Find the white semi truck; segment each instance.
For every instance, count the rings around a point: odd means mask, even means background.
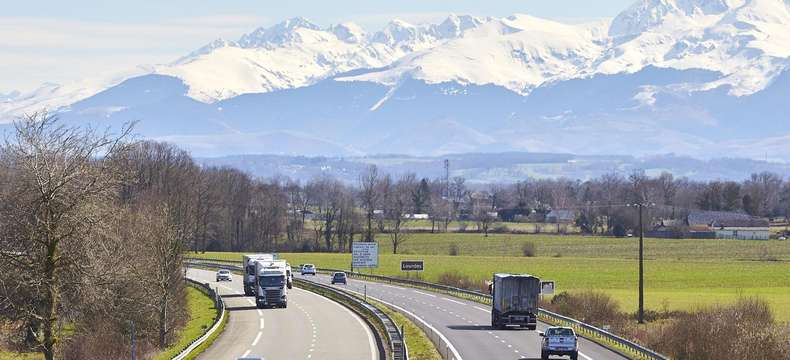
[[[538,301],[540,293],[540,279],[530,275],[494,274],[492,283],[490,287],[492,298],[492,327],[501,329],[511,325],[525,327],[531,330],[535,330],[537,325],[538,305]]]
[[[277,254],[248,254],[243,256],[243,264],[244,270],[243,283],[245,296],[251,296],[255,295],[255,285],[256,281],[255,264],[254,262],[257,260],[264,260],[273,261],[277,259]]]
[[[255,260],[255,289],[256,305],[258,308],[271,307],[276,307],[287,308],[287,286],[288,278],[285,261],[279,260],[272,261],[264,260]]]

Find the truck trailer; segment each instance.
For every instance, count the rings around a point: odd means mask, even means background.
[[[508,326],[516,326],[525,327],[531,330],[535,330],[537,325],[538,303],[540,292],[540,279],[531,275],[494,274],[492,283],[490,287],[492,298],[492,327],[500,329],[504,329]]]
[[[255,281],[256,275],[255,270],[255,266],[254,262],[257,260],[264,260],[273,261],[277,259],[277,256],[274,254],[248,254],[243,256],[243,269],[244,267],[243,283],[245,296],[251,296],[255,295]]]
[[[256,305],[258,308],[273,307],[287,308],[287,284],[288,278],[285,261],[281,261],[255,260],[255,289]]]

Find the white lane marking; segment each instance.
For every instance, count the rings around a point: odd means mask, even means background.
[[[490,310],[475,306],[473,306],[474,308],[482,311],[488,313],[490,313]]]
[[[355,318],[360,325],[365,331],[368,338],[371,360],[378,360],[378,351],[377,347],[375,343],[374,336],[370,328],[364,323],[360,317],[344,306],[339,304],[332,300],[318,294],[307,291],[304,292],[323,299],[332,304],[344,310],[354,318]],[[310,348],[311,353],[314,349]],[[463,360],[458,358],[457,360]]]
[[[264,319],[265,318],[261,318],[260,321],[260,329],[264,329],[265,324]]]
[[[251,352],[251,350],[247,350],[246,353],[245,351],[241,357],[244,358],[248,356]]]
[[[588,360],[593,360],[593,359],[585,354],[581,353],[583,352],[578,352],[578,356],[579,355],[584,358]]]
[[[253,348],[255,346],[256,346],[262,335],[262,332],[259,331],[257,334],[257,335],[252,343]]]
[[[259,316],[263,316],[263,314],[262,310],[258,309],[257,311]]]
[[[256,305],[254,301],[252,299],[248,298],[246,300],[252,305]]]
[[[398,311],[409,315],[416,319],[429,329],[434,333],[438,335],[444,343],[448,344],[449,349],[453,354],[455,360],[463,360],[463,359],[458,352],[454,346],[446,337],[446,336],[439,331],[434,327],[420,317],[413,313],[401,307],[378,298],[372,296],[368,296],[371,298],[395,309]],[[349,289],[348,291],[354,293],[358,295],[363,295],[363,294]]]
[[[442,297],[442,299],[448,301],[461,305],[467,305],[463,303],[458,301],[447,298]]]
[[[434,298],[438,297],[436,295],[425,293],[417,290],[413,290],[414,292],[422,295],[429,296]],[[412,300],[414,300],[413,297]]]

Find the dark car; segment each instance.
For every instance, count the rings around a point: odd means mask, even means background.
[[[343,285],[347,284],[347,278],[345,273],[341,272],[335,272],[332,277],[331,283],[334,284],[342,283]]]

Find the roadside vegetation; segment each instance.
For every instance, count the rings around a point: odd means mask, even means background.
[[[0,347],[14,354],[38,353],[42,358],[99,359],[128,357],[131,349],[131,324],[135,323],[137,356],[141,359],[150,358],[177,341],[178,330],[187,322],[186,295],[182,266],[183,255],[194,231],[194,223],[187,214],[195,213],[183,189],[190,188],[198,168],[187,154],[169,145],[134,141],[130,126],[114,132],[68,126],[43,112],[19,120],[0,149],[0,270],[4,275],[0,282]]]
[[[426,334],[415,324],[403,315],[391,309],[385,305],[374,300],[368,300],[368,302],[375,306],[380,310],[392,318],[396,325],[404,331],[408,352],[408,358],[411,360],[441,360],[442,358],[433,344]]]
[[[193,287],[189,286],[187,289],[187,306],[188,308],[186,324],[179,330],[175,341],[164,351],[154,357],[155,360],[165,360],[170,359],[179,353],[188,346],[203,335],[213,324],[214,320],[219,314],[212,299],[205,293]]]

